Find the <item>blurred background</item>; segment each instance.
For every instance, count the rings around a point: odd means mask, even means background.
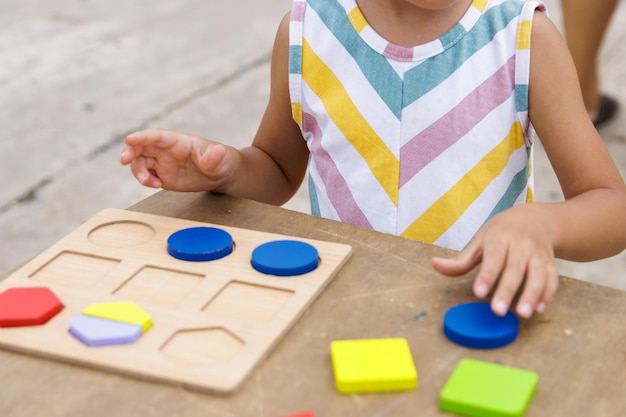
[[[291,0],[232,2],[204,0],[1,0],[0,5],[0,273],[11,270],[41,252],[104,208],[125,208],[156,192],[140,186],[118,161],[125,134],[147,127],[165,127],[217,139],[238,147],[250,144],[267,101],[269,89],[269,62],[274,35],[279,20],[290,8]],[[626,70],[626,5],[620,2],[611,22],[599,57],[602,88],[626,106],[626,87],[622,83]],[[559,262],[560,274],[626,290],[626,252],[615,257],[591,263]],[[626,112],[599,131],[624,176],[626,172]],[[538,201],[561,200],[560,188],[540,146],[536,150],[536,184]],[[309,212],[307,189],[303,188],[285,207],[294,210]],[[560,1],[547,0],[550,15],[562,31]]]

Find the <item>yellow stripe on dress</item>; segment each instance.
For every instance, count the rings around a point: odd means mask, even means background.
[[[302,114],[302,103],[292,102],[292,116],[299,126],[302,126],[303,121]]]
[[[367,21],[361,12],[358,6],[352,9],[348,14],[348,18],[352,24],[355,30],[359,33],[366,27],[369,25]]]
[[[311,71],[303,71],[303,79],[322,102],[329,116],[345,137],[354,147],[362,157],[395,206],[398,205],[399,161],[365,119],[353,102],[340,81],[331,70],[315,53],[307,42],[303,39],[303,68],[311,69]]]
[[[489,1],[490,0],[475,0],[472,2],[472,6],[481,12],[481,13],[485,11],[486,8]]]
[[[535,201],[533,186],[532,187],[531,182],[529,182],[529,185],[527,189],[526,199],[526,203],[530,203]],[[528,166],[529,178],[531,177],[533,172],[534,172],[534,160],[531,153],[528,160]]]
[[[532,20],[526,20],[521,22],[518,26],[517,41],[516,46],[517,50],[529,50],[530,48],[531,38]]]
[[[495,177],[501,173],[508,163],[510,156],[518,149],[525,145],[522,127],[519,122],[515,122],[506,137],[466,174],[445,194],[441,197],[403,232],[402,236],[426,242],[433,243],[455,223],[467,209],[483,192]]]

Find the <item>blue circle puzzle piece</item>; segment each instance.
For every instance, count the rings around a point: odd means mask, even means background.
[[[228,255],[233,251],[233,240],[231,235],[227,232],[221,229],[210,227],[194,227],[192,228],[182,229],[170,235],[167,241],[167,250],[170,255],[178,259],[189,261],[209,261],[219,259]]]
[[[292,240],[277,240],[260,245],[253,250],[251,263],[256,270],[263,273],[279,276],[293,276],[307,273],[317,268],[319,261],[319,255],[317,249],[308,243]]]
[[[128,344],[138,340],[143,334],[142,327],[138,325],[110,320],[84,315],[78,315],[71,320],[69,327],[70,333],[86,345],[89,346],[102,346]]]
[[[519,321],[516,315],[510,311],[503,317],[494,314],[488,303],[480,302],[472,302],[458,305],[449,309],[444,316],[444,334],[452,341],[466,347],[482,349],[488,349],[501,347],[513,342],[517,337],[519,326]]]

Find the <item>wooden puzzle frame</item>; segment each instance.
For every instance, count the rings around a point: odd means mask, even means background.
[[[115,209],[106,209],[0,282],[0,293],[9,287],[44,286],[50,288],[66,307],[43,326],[0,328],[0,347],[21,351],[137,377],[181,385],[223,394],[234,393],[330,281],[351,254],[351,247],[347,245],[306,239]],[[129,345],[98,347],[87,347],[68,332],[69,322],[91,303],[132,301],[151,315],[154,325],[139,340]],[[314,271],[295,277],[277,277],[260,273],[250,266],[251,251],[260,244],[279,239],[293,239],[309,243],[318,249],[321,264]],[[170,234],[184,228],[208,225],[220,228],[232,234],[235,247],[232,253],[224,258],[206,262],[189,262],[173,258],[167,253],[166,242]]]

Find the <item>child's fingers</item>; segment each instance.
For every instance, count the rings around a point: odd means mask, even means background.
[[[121,155],[120,156],[120,163],[123,165],[128,165],[133,162],[136,157],[137,153],[136,148],[130,146],[126,146],[122,151]]]
[[[507,312],[511,304],[513,298],[524,279],[526,271],[526,263],[524,258],[512,258],[509,252],[509,258],[505,260],[497,287],[491,302],[492,309],[497,315],[504,316]]]
[[[145,186],[155,188],[162,188],[162,182],[154,173],[150,168],[150,158],[139,156],[132,162],[130,167],[132,173],[135,177],[139,183]]]
[[[455,256],[451,258],[432,257],[431,262],[434,269],[443,274],[449,276],[459,276],[468,272],[480,262],[480,249],[478,245],[471,242],[466,248]]]
[[[475,294],[478,298],[482,298],[486,297],[493,287],[504,269],[507,261],[507,247],[501,242],[496,243],[486,244],[483,250],[483,261],[474,283],[473,290]]]
[[[148,186],[147,182],[150,176],[150,174],[146,166],[146,159],[140,156],[134,159],[130,165],[130,168],[133,175],[141,185]]]
[[[212,172],[218,169],[218,168],[223,162],[226,155],[226,149],[224,145],[220,144],[216,144],[208,148],[208,149],[201,158],[200,163],[202,169],[207,172]]]
[[[558,271],[554,263],[550,263],[548,271],[548,280],[545,286],[544,291],[536,307],[536,311],[539,313],[543,313],[552,301],[557,291],[560,277],[559,276]]]
[[[153,146],[161,148],[167,148],[175,144],[178,137],[176,132],[164,129],[154,128],[148,129],[132,133],[125,138],[125,143],[130,146]]]
[[[526,273],[526,281],[522,294],[516,307],[517,314],[524,318],[530,318],[536,310],[541,297],[545,290],[549,279],[549,263],[547,263],[535,258],[529,262]]]
[[[147,138],[145,132],[146,131],[138,131],[130,134],[126,136],[125,140],[124,138],[124,143],[129,146],[143,146],[146,142]]]

